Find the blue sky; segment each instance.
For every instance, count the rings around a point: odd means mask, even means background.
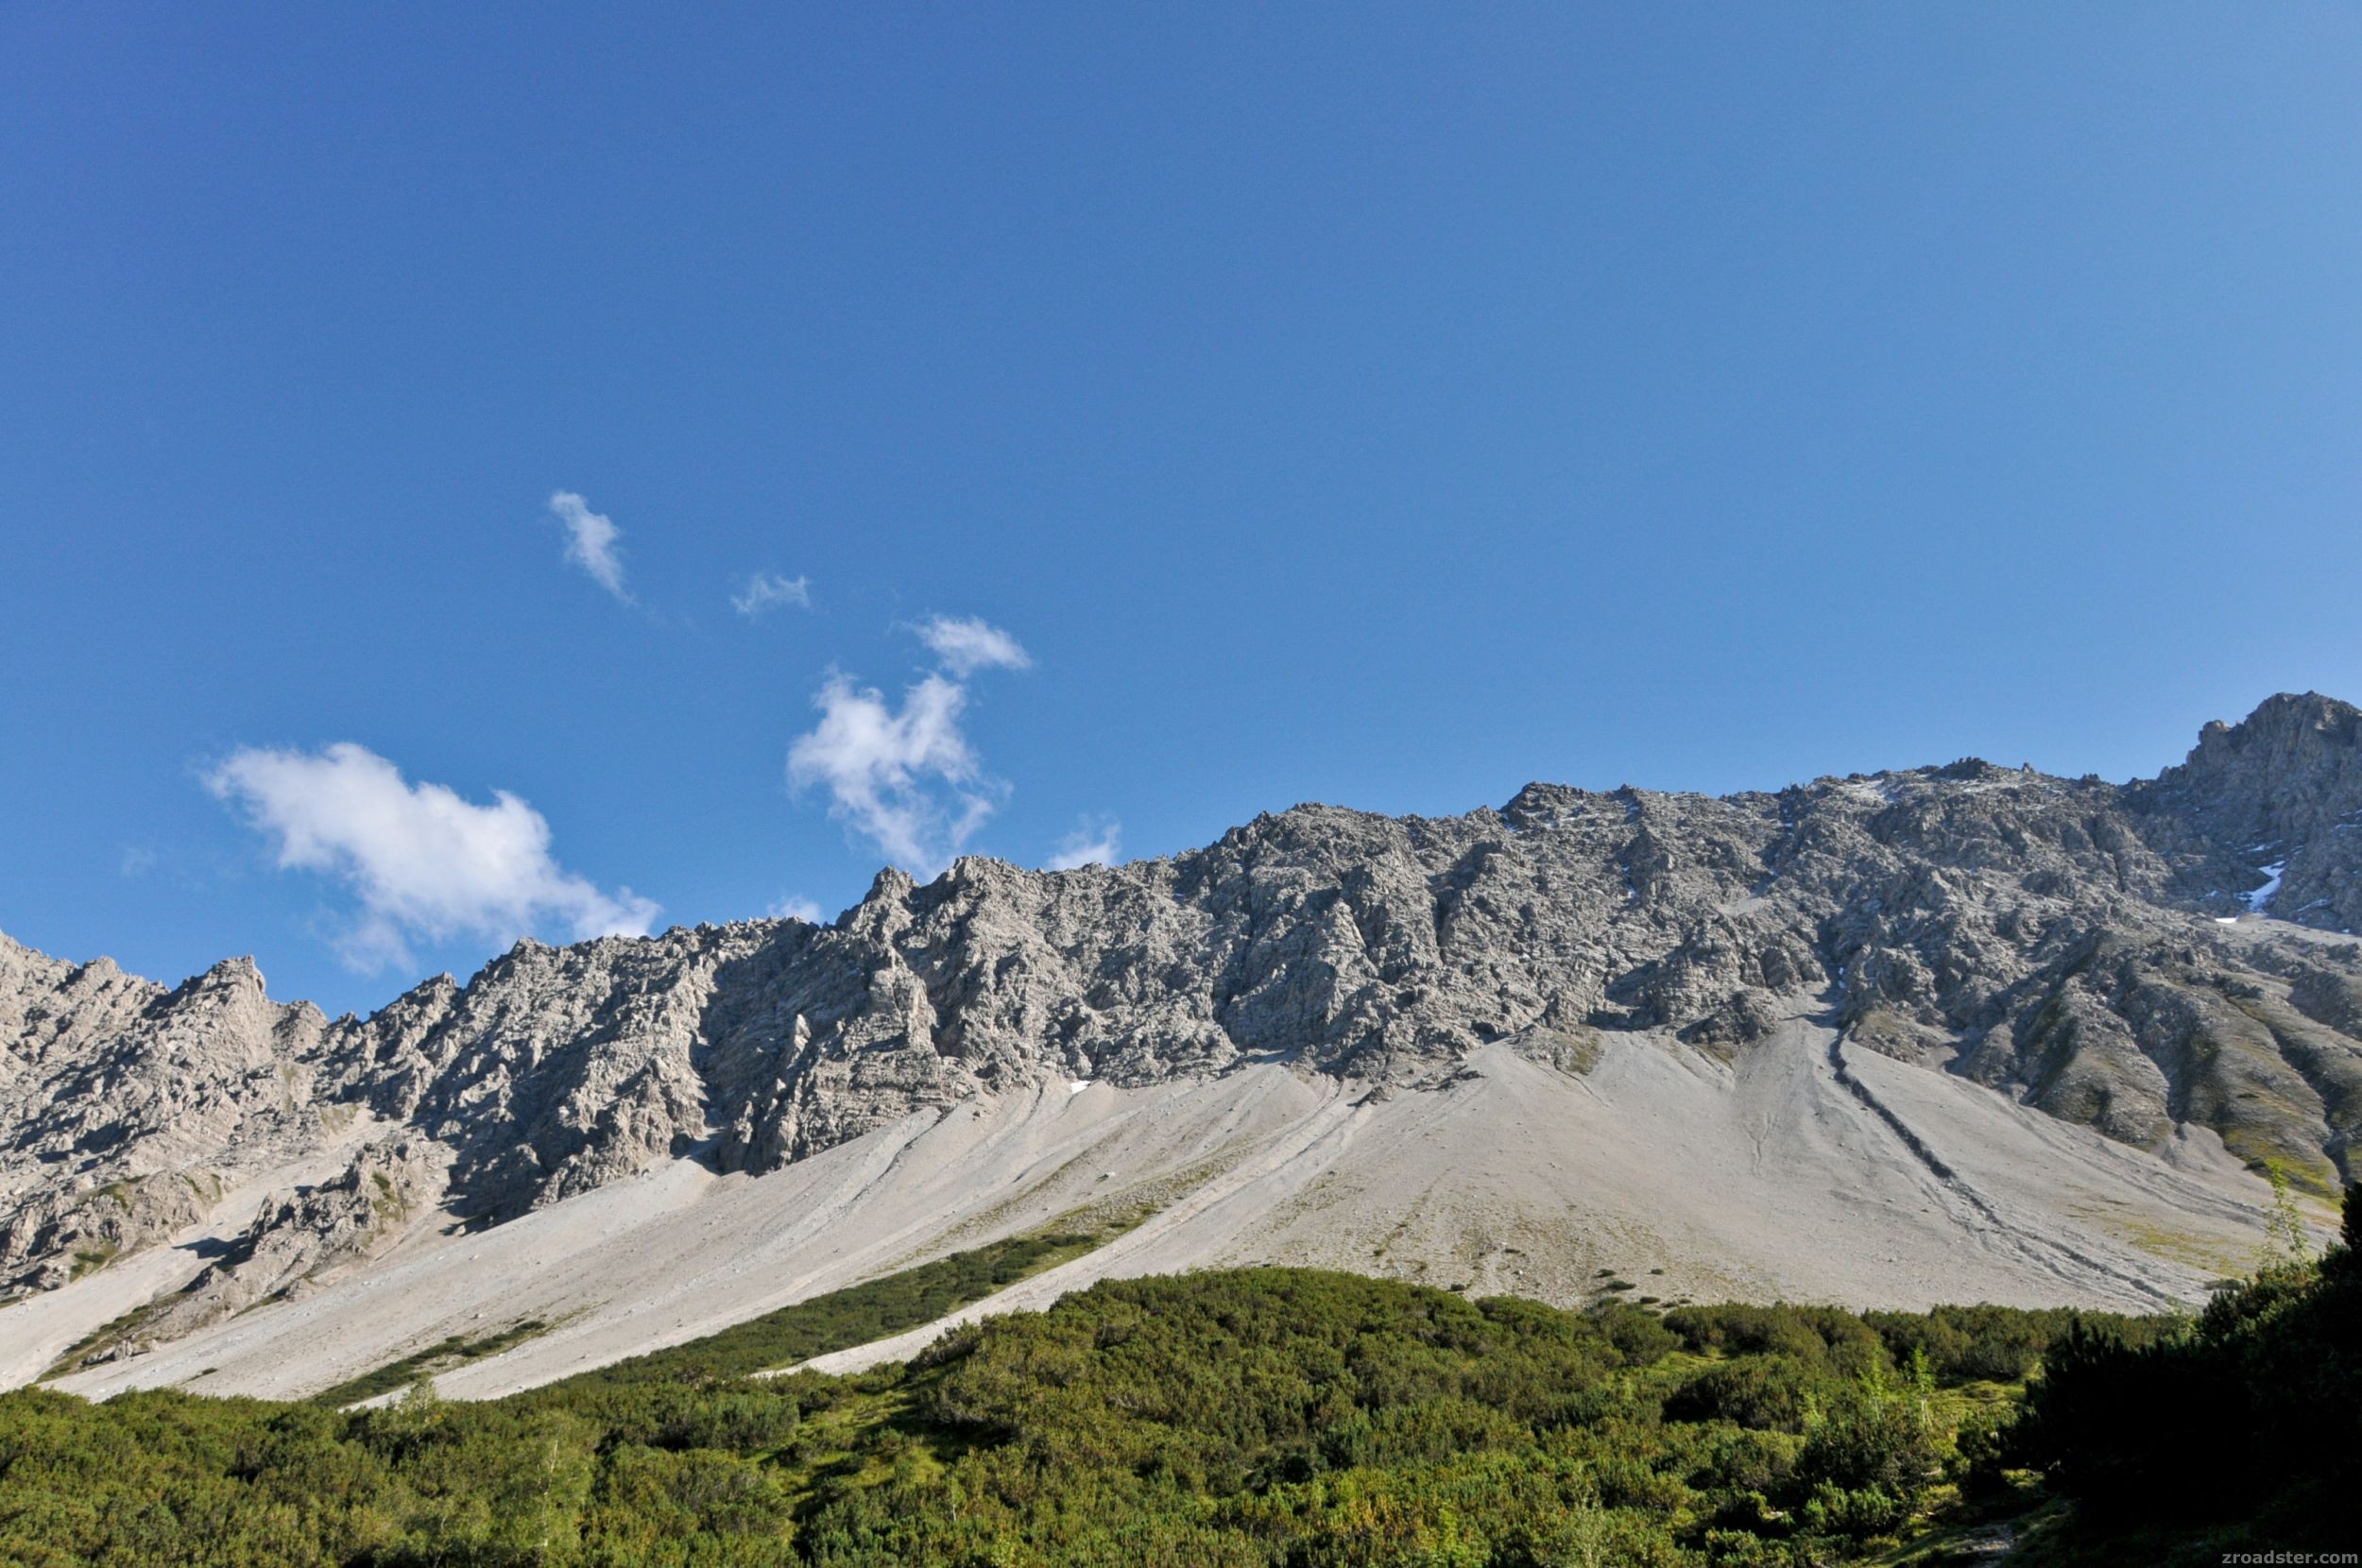
[[[2361,696],[2362,15],[2349,7],[1104,7],[1043,9],[0,6],[0,929],[48,950],[176,980],[230,952],[257,954],[278,993],[364,1010],[435,969],[470,970],[514,934],[721,919],[856,899],[881,861],[972,850],[1036,865],[1114,836],[1124,857],[1173,852],[1300,799],[1441,814],[1504,800],[1530,778],[1723,791],[1967,755],[2123,778],[2179,758],[2200,723],[2287,688]]]

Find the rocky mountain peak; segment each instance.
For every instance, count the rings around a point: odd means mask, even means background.
[[[2217,721],[2207,724],[2182,765],[2166,771],[2158,781],[2164,789],[2186,791],[2213,808],[2262,806],[2274,796],[2301,796],[2338,783],[2362,764],[2362,708],[2317,693],[2273,695],[2234,725]]]
[[[2362,722],[2362,708],[2315,691],[2301,693],[2278,693],[2265,699],[2245,719],[2232,724],[2217,719],[2204,725],[2190,760],[2197,761],[2201,754],[2226,750],[2235,754],[2259,744],[2287,749],[2310,737],[2325,738],[2331,745],[2350,747],[2357,742],[2357,724]]]
[[[522,941],[463,984],[438,976],[364,1020],[272,1003],[250,960],[230,960],[174,990],[0,944],[0,1280],[32,1288],[66,1278],[77,1253],[111,1255],[164,1237],[222,1186],[318,1153],[365,1116],[375,1132],[329,1201],[280,1204],[285,1225],[322,1225],[312,1251],[256,1235],[241,1244],[275,1270],[330,1268],[380,1243],[365,1199],[382,1176],[418,1204],[496,1222],[693,1152],[725,1169],[762,1173],[916,1116],[1077,1080],[1137,1087],[1207,1078],[1253,1062],[1394,1094],[1445,1082],[1489,1041],[1523,1041],[1551,1064],[1591,1061],[1603,1035],[1641,1037],[1711,1065],[1737,1063],[1799,1009],[1823,1013],[1873,1048],[1975,1081],[2131,1144],[2158,1148],[2194,1122],[2320,1186],[2344,1176],[2362,1117],[2362,975],[2353,947],[2307,940],[2362,917],[2362,763],[2353,707],[2310,696],[2274,698],[2239,726],[2210,726],[2188,761],[2144,784],[2064,780],[1975,760],[1723,797],[1530,783],[1497,810],[1397,819],[1315,803],[1258,817],[1201,850],[1084,873],[1044,873],[969,856],[927,885],[890,866],[833,926],[769,919],[554,946]]]
[[[2131,791],[2137,803],[2187,826],[2204,861],[2197,895],[2327,929],[2346,929],[2362,919],[2362,708],[2309,692],[2273,695],[2237,724],[2208,724],[2184,763]]]
[[[1529,783],[1500,808],[1501,817],[1512,827],[1521,830],[1550,826],[1567,811],[1581,810],[1587,797],[1584,792],[1564,785],[1535,781]]]

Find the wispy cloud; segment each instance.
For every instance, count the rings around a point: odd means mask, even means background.
[[[1015,637],[979,619],[938,616],[906,628],[916,633],[941,664],[906,689],[898,707],[881,691],[832,669],[813,699],[821,721],[790,747],[787,775],[794,788],[826,787],[831,814],[903,867],[930,878],[947,866],[1007,795],[1007,785],[985,775],[961,724],[968,699],[967,676],[983,669],[1030,667],[1031,659]]]
[[[788,918],[819,925],[823,919],[823,911],[817,902],[808,897],[791,895],[781,897],[766,909],[766,916],[774,919]]]
[[[978,670],[991,668],[1025,669],[1031,666],[1031,657],[1014,637],[978,618],[955,618],[937,615],[913,628],[954,677],[964,678]]]
[[[1093,864],[1112,866],[1121,862],[1121,824],[1113,817],[1094,819],[1085,816],[1059,843],[1045,863],[1046,869],[1056,871],[1069,870]]]
[[[808,577],[786,578],[775,572],[760,571],[749,576],[741,591],[733,594],[730,600],[733,609],[741,616],[753,618],[779,605],[810,606],[811,599]]]
[[[960,724],[967,694],[963,685],[940,673],[930,674],[907,690],[898,710],[876,689],[860,687],[841,673],[831,673],[813,700],[822,716],[815,728],[795,741],[789,755],[789,778],[796,788],[822,785],[830,793],[830,814],[868,838],[892,860],[928,877],[941,870],[992,811],[1002,790],[984,778]]]
[[[626,605],[633,602],[625,585],[618,546],[621,531],[608,517],[591,511],[582,494],[561,490],[552,494],[548,507],[568,532],[565,559],[584,571],[606,590]]]
[[[348,963],[365,972],[411,962],[410,940],[442,941],[461,934],[509,942],[552,920],[571,938],[646,933],[659,907],[623,888],[611,895],[554,861],[548,822],[519,797],[501,790],[490,804],[474,804],[439,783],[408,783],[394,763],[357,744],[343,741],[317,752],[251,748],[238,750],[206,775],[206,785],[274,842],[279,867],[322,872],[349,885],[360,904],[351,928],[337,944]]]

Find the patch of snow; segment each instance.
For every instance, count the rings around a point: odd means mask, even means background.
[[[1081,1093],[1090,1087],[1093,1081],[1087,1080],[1071,1080],[1069,1085],[1070,1096]]]
[[[2222,916],[2214,918],[2216,923],[2226,925],[2235,925],[2237,921],[2237,916]]]
[[[2264,865],[2260,870],[2268,878],[2262,887],[2240,895],[2251,911],[2259,913],[2263,912],[2279,891],[2286,862],[2285,859]]]

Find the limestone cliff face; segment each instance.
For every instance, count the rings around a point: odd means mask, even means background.
[[[695,1150],[726,1168],[763,1172],[922,1110],[1057,1077],[1144,1083],[1218,1072],[1247,1058],[1412,1091],[1494,1039],[1577,1071],[1600,1031],[1663,1030],[1686,1048],[1736,1057],[1799,998],[1822,998],[1868,1048],[1982,1081],[2041,1111],[2151,1147],[2191,1121],[2321,1187],[2345,1176],[2362,1103],[2362,959],[2335,935],[2362,916],[2362,712],[2309,695],[2273,698],[2239,726],[2209,725],[2185,764],[2125,787],[1965,762],[1724,798],[1532,785],[1504,806],[1446,819],[1389,818],[1314,805],[1259,818],[1202,850],[1121,867],[1042,874],[972,858],[923,887],[892,869],[830,926],[771,920],[507,952],[463,986],[438,976],[366,1020],[270,1002],[250,962],[231,960],[169,992],[100,961],[70,965],[0,939],[0,1283],[46,1287],[191,1224],[231,1187],[369,1130],[344,1177],[270,1204],[177,1313],[222,1312],[369,1250],[424,1211],[493,1223]]]

